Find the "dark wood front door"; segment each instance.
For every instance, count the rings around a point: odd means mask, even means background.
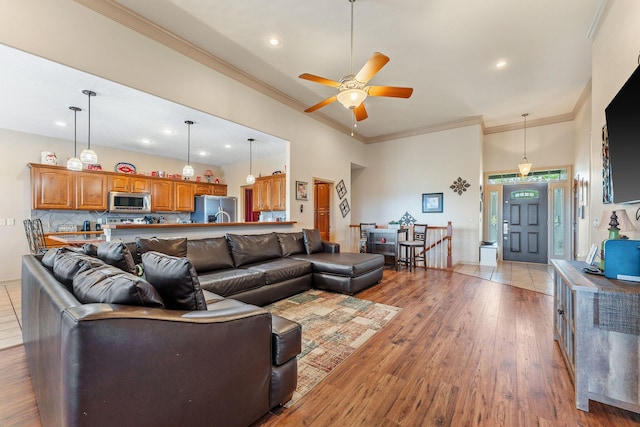
[[[504,205],[503,210],[503,242],[504,260],[540,263],[547,263],[547,247],[548,241],[547,220],[548,214],[547,183],[535,183],[534,184],[512,185],[504,185],[503,190]]]
[[[330,184],[325,182],[316,182],[314,185],[314,228],[319,229],[322,240],[330,240],[330,214],[331,210],[330,201]]]

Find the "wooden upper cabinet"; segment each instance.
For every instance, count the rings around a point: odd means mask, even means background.
[[[262,177],[258,177],[253,187],[253,211],[280,211],[286,209],[286,174],[278,174],[276,175]]]
[[[151,179],[143,176],[127,175],[121,174],[123,175],[109,175],[108,180],[108,187],[109,191],[113,191],[135,193],[149,193],[151,189]]]
[[[227,194],[227,185],[223,184],[215,184],[199,182],[194,183],[195,187],[195,195],[205,195],[226,196]]]
[[[183,181],[178,181],[174,183],[174,210],[184,212],[194,212],[194,199],[196,184],[191,182]]]
[[[270,196],[271,206],[271,210],[275,210],[280,211],[286,210],[286,175],[282,174],[277,175],[273,175],[271,178],[271,192]]]
[[[213,188],[211,184],[205,183],[196,183],[195,186],[195,195],[213,195]]]
[[[227,185],[225,184],[210,184],[212,188],[213,193],[211,194],[218,196],[227,196]]]
[[[65,169],[49,167],[32,164],[31,169],[32,197],[32,209],[75,209],[75,175],[73,171]]]
[[[87,172],[77,172],[76,177],[76,204],[75,208],[81,210],[106,210],[108,202],[108,180],[106,175]]]
[[[173,211],[173,200],[174,198],[173,189],[174,182],[167,180],[151,180],[151,210],[154,212],[163,211],[161,212]]]

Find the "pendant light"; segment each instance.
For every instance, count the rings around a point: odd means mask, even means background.
[[[194,123],[193,121],[187,120],[184,123],[188,125],[188,142],[187,159],[187,163],[184,167],[182,173],[183,177],[188,178],[193,177],[194,175],[194,170],[192,166],[190,164],[190,128]]]
[[[526,122],[528,114],[529,113],[525,113],[521,115],[524,119],[524,154],[523,158],[519,164],[518,165],[519,170],[521,175],[526,177],[529,173],[533,164],[528,161],[526,154]]]
[[[88,90],[83,90],[82,93],[88,96],[88,138],[87,140],[88,144],[87,149],[84,149],[81,154],[80,157],[81,162],[87,164],[97,164],[98,160],[97,155],[91,148],[91,96],[97,96],[95,92]]]
[[[253,138],[249,138],[248,140],[250,144],[250,172],[246,179],[247,184],[252,185],[256,182],[255,178],[252,174],[252,143],[254,140]]]
[[[77,112],[82,110],[79,107],[71,106],[68,108],[74,112],[74,152],[73,157],[70,157],[67,162],[67,169],[75,171],[81,171],[83,167],[81,160],[77,156]]]

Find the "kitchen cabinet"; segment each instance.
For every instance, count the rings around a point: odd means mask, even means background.
[[[200,183],[189,181],[181,181],[165,178],[150,177],[141,175],[102,171],[87,170],[79,171],[71,171],[61,166],[30,163],[32,191],[32,208],[47,210],[91,210],[104,211],[108,209],[108,195],[110,191],[137,193],[151,193],[152,212],[194,212],[194,195],[199,194],[227,196],[227,185],[222,184]]]
[[[75,209],[75,172],[57,167],[50,167],[30,164],[31,171],[30,171],[32,187],[32,209]]]
[[[195,183],[195,195],[205,195],[226,196],[227,194],[227,185],[223,184],[199,183]]]
[[[151,180],[151,208],[152,212],[166,212],[173,211],[174,203],[173,204],[174,196],[174,191],[173,182],[169,180]]]
[[[108,206],[108,184],[107,186],[108,177],[102,174],[98,174],[87,172],[77,172],[75,177],[76,179],[76,200],[75,209],[82,210],[95,210],[102,211],[107,210]]]
[[[196,185],[194,183],[186,181],[175,181],[174,184],[174,210],[182,212],[193,212],[195,207],[194,204],[194,198]],[[152,199],[153,202],[153,196]]]
[[[108,177],[108,187],[109,191],[136,193],[150,193],[151,179],[143,176],[119,174],[110,174]]]
[[[277,174],[264,177],[257,177],[253,189],[253,211],[281,211],[286,210],[286,174]]]
[[[107,210],[107,176],[88,172],[74,172],[61,167],[30,164],[31,170],[32,196],[32,209],[88,210]]]
[[[636,284],[587,274],[581,270],[588,263],[577,261],[551,260],[554,270],[554,338],[558,344],[574,385],[576,408],[589,411],[589,399],[635,412],[640,412],[640,355],[638,351],[640,344],[640,311],[638,305],[640,290]]]

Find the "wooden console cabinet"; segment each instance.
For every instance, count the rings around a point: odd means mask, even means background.
[[[152,212],[194,212],[194,198],[195,194],[227,195],[227,186],[223,184],[215,184],[126,174],[102,171],[71,171],[62,166],[47,165],[30,163],[32,194],[32,209],[53,210],[92,210],[103,211],[108,209],[108,192],[115,191],[136,193],[147,192],[152,193]]]
[[[551,260],[555,270],[554,303],[554,338],[558,343],[574,385],[577,409],[589,411],[589,399],[636,412],[640,412],[640,299],[640,284],[607,279],[602,276],[592,275],[582,272],[581,267],[588,265],[582,261]]]

